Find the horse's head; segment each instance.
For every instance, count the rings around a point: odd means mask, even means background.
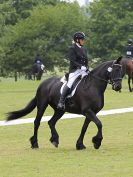
[[[119,57],[116,61],[115,59],[111,67],[108,68],[110,82],[112,85],[112,89],[116,91],[117,91],[121,90],[122,86],[122,64],[121,66],[120,62],[122,58],[123,57]]]

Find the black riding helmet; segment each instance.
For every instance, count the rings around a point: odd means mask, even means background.
[[[81,39],[85,39],[85,34],[82,32],[76,32],[73,37],[73,39],[76,43],[78,38],[78,40]]]
[[[132,44],[133,42],[133,40],[132,39],[128,39],[128,44]]]

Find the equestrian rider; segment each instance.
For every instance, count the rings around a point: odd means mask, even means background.
[[[128,42],[128,46],[126,48],[126,56],[129,58],[133,58],[133,40],[131,39],[129,39]]]
[[[35,62],[37,65],[41,65],[41,69],[44,70],[45,67],[39,54],[37,54],[35,58],[34,64]]]
[[[82,32],[76,32],[73,37],[73,45],[69,48],[68,57],[70,61],[69,74],[68,80],[66,85],[64,87],[61,95],[60,98],[57,108],[62,110],[65,109],[65,100],[75,80],[80,76],[82,76],[82,78],[88,74],[88,67],[87,50],[82,46],[84,46],[85,38],[85,34]]]

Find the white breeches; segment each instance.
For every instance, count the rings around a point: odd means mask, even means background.
[[[74,72],[69,74],[69,76],[67,84],[68,87],[71,88],[73,84],[77,77],[81,75],[82,77],[82,78],[88,74],[86,71],[82,71],[81,69],[78,69]]]

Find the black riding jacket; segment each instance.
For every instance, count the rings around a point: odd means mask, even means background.
[[[70,61],[69,73],[71,73],[75,71],[76,70],[81,68],[81,66],[86,66],[88,69],[88,65],[87,50],[85,48],[81,47],[81,48],[79,47],[75,44],[73,45],[69,48],[68,57]]]
[[[129,44],[126,48],[126,56],[129,57],[133,58],[133,45],[131,45]]]

